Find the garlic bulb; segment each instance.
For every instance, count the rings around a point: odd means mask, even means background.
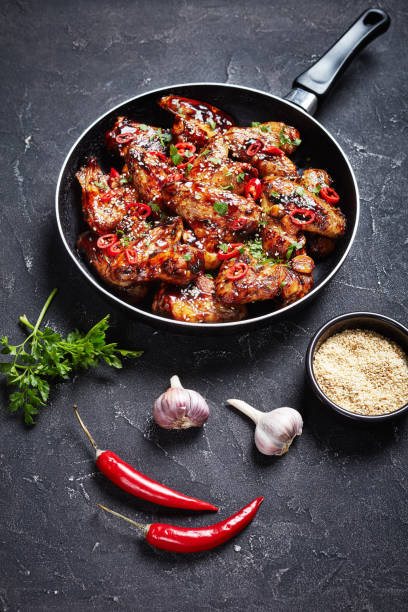
[[[204,398],[196,391],[185,389],[182,386],[178,376],[173,376],[170,380],[171,387],[155,401],[153,412],[153,417],[156,423],[160,426],[167,429],[187,429],[191,427],[198,427],[204,424],[208,418],[209,414],[209,408]]]
[[[293,440],[296,435],[301,435],[303,423],[302,417],[299,412],[294,409],[287,407],[278,408],[266,413],[260,411],[254,408],[242,400],[234,399],[230,399],[226,401],[253,420],[256,425],[255,434],[255,443],[259,451],[266,455],[282,455],[286,453]]]

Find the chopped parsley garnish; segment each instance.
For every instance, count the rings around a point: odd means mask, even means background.
[[[261,131],[266,132],[271,132],[271,126],[269,125],[262,125],[260,128]]]
[[[207,160],[216,165],[220,165],[222,162],[222,160],[220,158],[216,157],[207,158],[209,159]]]
[[[185,175],[188,175],[191,170],[193,166],[193,164],[192,163],[188,163],[185,171]]]
[[[183,161],[183,156],[181,155],[180,154],[178,150],[174,145],[170,145],[170,156],[174,165],[177,166],[177,165],[182,163]]]
[[[277,192],[272,190],[271,192],[270,192],[273,197],[276,198],[280,198],[281,196],[282,195]]]
[[[251,124],[251,127],[255,128],[259,126],[260,126],[260,122],[253,121]]]
[[[208,149],[204,150],[204,151],[200,153],[198,157],[202,157],[210,153],[210,151],[211,150]]]
[[[224,202],[215,201],[213,206],[214,210],[219,214],[222,216],[223,216],[227,213],[228,209],[228,204]]]
[[[227,243],[221,243],[218,245],[219,251],[220,249],[223,253],[227,253],[229,246]]]
[[[305,195],[305,191],[303,187],[299,186],[300,187],[297,187],[295,191],[297,195],[301,196]]]
[[[150,127],[145,124],[139,124],[138,128],[142,130],[143,131],[148,131]]]
[[[208,119],[207,122],[213,130],[215,130],[217,126],[216,125],[215,121],[212,119]]]
[[[227,190],[228,190],[232,191],[233,189],[233,188],[232,184],[230,184],[228,185],[222,186],[222,189]]]
[[[302,248],[303,244],[300,242],[293,242],[289,247],[286,255],[286,259],[288,260],[290,259],[292,255],[294,250],[297,250]]]
[[[150,202],[149,205],[151,207],[152,211],[156,212],[160,212],[161,211],[160,207],[157,203],[153,202]]]
[[[322,186],[320,185],[313,188],[310,188],[310,191],[316,194],[319,194],[322,188]]]
[[[187,253],[182,256],[185,261],[190,261],[192,259],[192,255],[191,253]]]
[[[167,132],[163,132],[161,128],[160,127],[157,131],[157,134],[159,139],[162,146],[165,146],[165,144],[171,142],[172,140],[172,136],[171,134]]]
[[[97,187],[101,189],[102,189],[106,190],[107,188],[108,187],[104,184],[100,182],[95,181],[94,184]]]
[[[267,221],[265,220],[261,220],[260,222],[259,220],[258,226],[261,227],[266,227],[267,223]]]
[[[119,239],[120,238],[124,236],[124,231],[120,229],[116,230],[116,235]]]
[[[286,126],[283,126],[279,134],[279,137],[280,145],[289,144],[289,145],[298,146],[301,144],[301,139],[298,138],[292,141],[291,141],[289,137],[285,135],[284,131]]]
[[[246,242],[245,245],[248,249],[251,255],[261,264],[266,264],[270,263],[271,264],[281,263],[284,261],[281,259],[269,258],[263,249],[262,239],[254,239]]]
[[[212,274],[210,273],[206,273],[205,276],[210,279],[213,280],[214,278]]]
[[[282,287],[286,286],[287,282],[286,280],[284,281],[282,281],[279,286],[279,287],[283,288]]]
[[[121,176],[119,180],[119,182],[121,185],[129,183],[131,179],[129,178],[131,177]]]
[[[238,174],[236,179],[237,183],[240,183],[244,181],[245,177],[245,173],[240,173]]]

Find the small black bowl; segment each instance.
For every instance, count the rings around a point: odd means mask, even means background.
[[[403,414],[408,411],[408,403],[397,410],[383,415],[370,416],[353,413],[341,407],[332,401],[323,393],[316,380],[313,370],[313,359],[315,352],[327,338],[346,329],[361,328],[375,331],[393,340],[408,354],[408,329],[396,321],[383,315],[369,312],[353,312],[341,315],[330,320],[317,331],[313,337],[308,347],[306,355],[306,370],[308,379],[315,393],[322,403],[344,416],[361,422],[370,423],[382,422],[399,417]]]

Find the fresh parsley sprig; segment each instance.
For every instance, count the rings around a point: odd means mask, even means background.
[[[132,358],[139,357],[143,351],[131,351],[117,348],[117,343],[106,343],[106,332],[109,326],[109,314],[105,317],[85,334],[76,330],[68,334],[66,338],[49,328],[39,329],[43,319],[57,291],[54,288],[43,307],[35,325],[31,324],[26,315],[21,316],[19,320],[30,333],[22,343],[17,345],[10,344],[6,336],[1,337],[2,354],[10,355],[11,361],[0,363],[0,372],[7,376],[7,384],[18,389],[10,394],[8,410],[12,412],[23,410],[25,423],[29,425],[35,424],[34,417],[39,413],[39,407],[45,407],[50,391],[50,380],[67,379],[73,371],[92,367],[103,361],[114,368],[122,368],[122,363],[119,357]]]

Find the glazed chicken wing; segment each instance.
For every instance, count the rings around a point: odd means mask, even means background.
[[[330,187],[333,181],[329,174],[325,170],[319,169],[312,168],[304,170],[300,180],[300,184],[314,193],[318,193],[322,187]],[[322,259],[328,256],[334,249],[336,244],[335,239],[315,234],[311,234],[308,241],[308,251],[313,258]]]
[[[264,178],[264,189],[261,198],[262,207],[266,214],[278,219],[291,214],[295,215],[295,210],[310,210],[313,214],[313,220],[303,225],[301,218],[297,224],[294,219],[293,224],[298,230],[314,233],[331,238],[338,238],[344,234],[346,227],[345,217],[340,209],[329,204],[322,198],[307,190],[297,183],[273,176]]]
[[[126,117],[118,117],[118,118],[112,129],[107,132],[105,136],[105,142],[108,148],[114,152],[124,157],[132,147],[136,147],[151,151],[166,153],[166,144],[171,141],[171,136],[166,130],[130,120]]]
[[[167,206],[175,213],[184,219],[207,250],[215,252],[218,248],[219,243],[226,242],[238,242],[238,238],[252,233],[257,229],[260,218],[260,207],[251,199],[247,199],[225,190],[209,185],[189,181],[185,183],[175,182],[164,186],[163,193]],[[239,220],[242,227],[239,231],[234,229],[234,225]]]
[[[113,231],[116,226],[126,213],[126,207],[130,202],[135,201],[136,195],[134,188],[130,185],[128,177],[124,173],[121,177],[118,172],[113,176],[108,176],[103,173],[97,162],[96,158],[93,157],[75,174],[82,188],[82,206],[84,219],[92,230],[99,234],[103,234]]]
[[[253,257],[247,250],[238,257],[227,261],[221,267],[216,280],[216,292],[219,299],[226,304],[243,304],[277,298],[285,304],[299,299],[309,292],[313,284],[312,275],[314,265],[312,259],[304,255],[294,258],[289,266],[285,263],[261,263]],[[243,277],[241,271],[245,271]]]
[[[109,284],[124,287],[137,283],[159,280],[182,286],[189,284],[203,268],[203,254],[193,247],[179,243],[182,232],[182,222],[180,218],[174,218],[166,221],[152,228],[146,224],[146,230],[142,231],[142,225],[137,222],[133,226],[131,220],[122,219],[121,226],[127,229],[131,228],[130,233],[123,236],[120,241],[124,250],[112,256],[106,248],[102,256],[98,252],[96,257],[93,251],[98,250],[95,240],[80,240],[78,245],[80,249],[86,253],[90,262]],[[104,258],[103,270],[99,266]],[[91,241],[92,249],[88,248]]]
[[[185,288],[177,288],[167,284],[162,284],[154,299],[152,308],[154,312],[181,321],[208,323],[215,323],[241,320],[246,314],[246,306],[230,306],[222,303],[217,297],[215,293],[215,284],[213,280],[203,275],[199,275],[196,280]]]
[[[246,163],[232,161],[227,158],[220,158],[208,151],[208,153],[198,157],[194,162],[188,176],[189,180],[202,183],[207,183],[212,185],[239,195],[244,195],[245,187],[245,183],[249,180],[258,176],[257,169]]]

